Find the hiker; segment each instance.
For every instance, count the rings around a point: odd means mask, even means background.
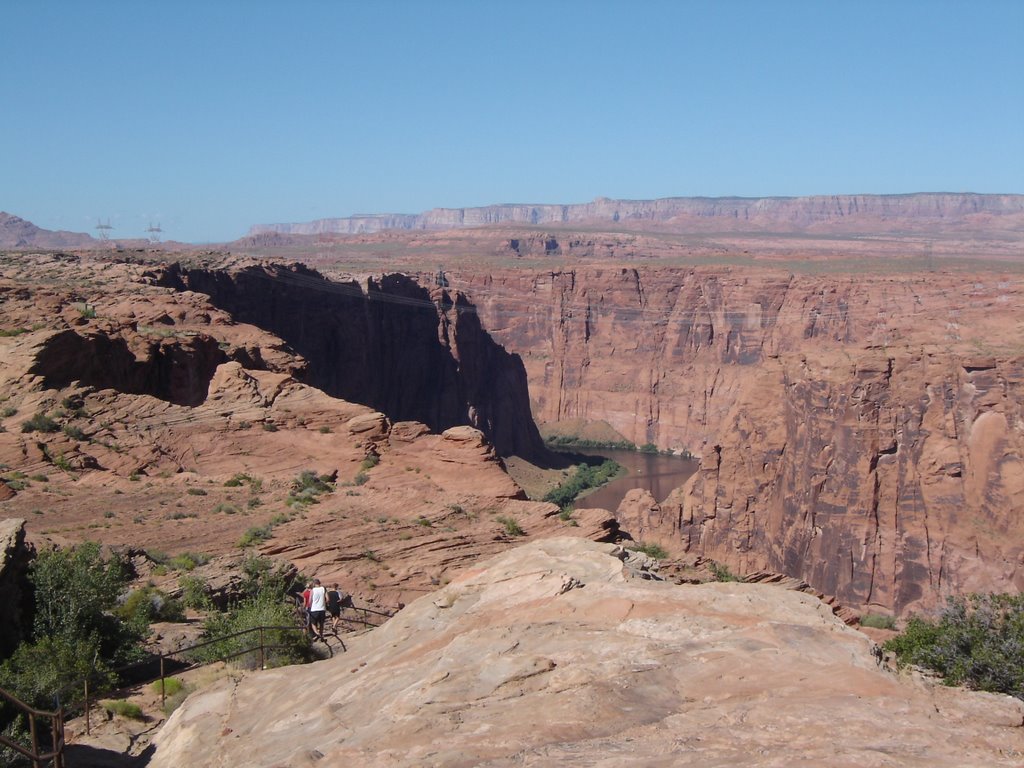
[[[323,632],[327,605],[327,592],[326,588],[322,586],[319,579],[314,579],[313,586],[310,592],[309,611],[310,625],[314,631],[317,638],[322,642],[326,642]]]
[[[337,627],[340,621],[341,610],[343,605],[352,601],[346,593],[341,592],[337,583],[333,583],[327,594],[327,610],[332,618],[332,632],[337,635]]]
[[[313,587],[313,582],[309,582],[301,594],[302,606],[303,612],[304,630],[308,633],[311,627],[310,610],[311,591]]]

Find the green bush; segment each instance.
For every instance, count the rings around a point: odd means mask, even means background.
[[[511,536],[522,536],[526,535],[525,532],[517,521],[513,518],[509,516],[499,516],[495,519],[503,525],[507,534]]]
[[[158,695],[173,696],[185,688],[185,684],[180,679],[172,677],[168,677],[161,680],[156,680],[150,685],[152,692]]]
[[[42,432],[43,433],[54,433],[60,431],[60,425],[44,413],[39,412],[29,419],[23,422],[21,428],[22,433]]]
[[[190,571],[209,562],[209,558],[206,554],[191,552],[185,552],[170,559],[168,563],[172,568],[182,571]]]
[[[127,622],[139,628],[142,633],[150,622],[161,621],[184,621],[184,613],[180,603],[154,587],[147,587],[131,591],[119,606],[115,609],[115,613]]]
[[[272,537],[272,526],[268,525],[251,527],[247,529],[239,541],[238,546],[242,548],[253,546],[269,539]]]
[[[65,425],[63,429],[64,434],[69,437],[76,440],[82,441],[87,439],[85,432],[79,427],[71,425]]]
[[[655,559],[664,559],[668,557],[668,552],[662,547],[655,543],[648,543],[638,542],[627,546],[628,549],[645,554]]]
[[[182,591],[181,602],[184,607],[196,610],[209,610],[213,607],[208,592],[208,585],[200,578],[193,576],[182,576],[179,580],[179,586]]]
[[[107,700],[100,703],[104,709],[112,714],[130,719],[139,720],[144,720],[145,718],[141,708],[135,703],[124,700]]]
[[[715,581],[722,582],[737,582],[741,581],[740,577],[732,573],[728,566],[713,561],[709,561],[709,567]]]
[[[31,566],[29,577],[35,597],[35,613],[31,634],[0,667],[0,684],[34,707],[52,709],[54,694],[64,690],[65,701],[72,701],[82,694],[76,685],[88,674],[96,691],[114,684],[113,668],[139,660],[144,654],[141,643],[145,630],[141,622],[124,620],[115,611],[118,599],[130,579],[125,563],[118,558],[103,559],[98,543],[84,543],[74,548],[42,551]],[[10,721],[10,714],[0,712],[0,726]]]
[[[938,672],[948,685],[963,685],[980,690],[1005,693],[1024,699],[1024,595],[994,594],[982,595],[974,594],[967,597],[949,598],[945,609],[936,622],[919,617],[911,618],[904,632],[888,641],[884,647],[896,653],[899,665],[912,664]]]
[[[866,614],[860,618],[860,625],[864,627],[892,630],[896,627],[895,618],[891,616],[882,614]]]

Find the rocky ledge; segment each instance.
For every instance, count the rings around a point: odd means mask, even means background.
[[[624,550],[614,545],[558,538],[533,542],[471,568],[437,592],[417,600],[380,629],[352,640],[348,653],[315,664],[257,673],[190,697],[161,731],[151,767],[358,765],[362,766],[659,765],[744,766],[1018,766],[1024,751],[1024,703],[1008,697],[962,691],[899,676],[881,667],[872,641],[842,623],[815,597],[757,584],[676,585],[631,577]]]

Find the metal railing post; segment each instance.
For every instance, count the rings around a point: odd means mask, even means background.
[[[165,658],[163,653],[161,650],[159,657],[160,678],[161,696],[161,708],[165,706],[166,691],[165,674]]]
[[[63,704],[60,704],[56,714],[53,741],[53,748],[55,753],[54,762],[54,768],[64,768],[64,746],[65,748],[64,717],[65,713]]]
[[[86,735],[91,735],[90,724],[90,712],[89,689],[89,685],[88,674],[84,681],[84,696],[85,718],[85,725]]]
[[[260,650],[260,666],[261,670],[266,670],[265,649],[264,629],[262,625],[259,628]]]
[[[39,759],[39,751],[37,730],[36,726],[35,715],[33,712],[29,712],[28,715],[32,748],[32,763],[35,768],[41,768],[41,763]]]

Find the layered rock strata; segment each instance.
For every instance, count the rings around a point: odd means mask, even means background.
[[[439,289],[433,293],[402,274],[367,280],[365,287],[356,282],[334,283],[314,271],[297,265],[291,267],[259,266],[227,271],[171,268],[160,278],[161,284],[201,292],[238,321],[252,324],[281,337],[309,363],[302,380],[333,396],[375,407],[396,421],[419,420],[438,432],[460,424],[478,427],[502,454],[538,459],[546,452],[530,413],[526,375],[520,359],[495,343],[481,325],[475,309],[463,295]]]
[[[457,285],[470,296],[490,334],[525,361],[535,416],[543,423],[605,421],[629,440],[701,455],[701,468],[682,493],[643,509],[622,509],[620,522],[635,535],[662,535],[667,543],[726,563],[741,571],[772,570],[798,577],[849,605],[902,610],[939,605],[946,594],[1024,588],[1024,522],[1016,512],[1024,503],[1024,363],[1018,342],[1024,326],[1024,286],[1017,275],[990,271],[966,276],[958,272],[856,275],[799,274],[726,268],[582,268],[547,272],[459,273]]]
[[[269,233],[310,235],[328,233],[358,234],[395,230],[443,230],[501,224],[537,225],[572,224],[600,222],[623,227],[662,228],[681,231],[710,229],[716,231],[780,230],[787,231],[836,225],[855,232],[859,228],[881,229],[971,224],[972,216],[991,226],[990,217],[1006,216],[1018,227],[1024,217],[1024,195],[941,194],[923,193],[902,195],[849,195],[751,198],[735,197],[705,198],[667,198],[652,200],[615,200],[602,197],[584,204],[540,205],[509,204],[469,208],[435,209],[419,214],[373,214],[286,224],[262,224],[251,227],[250,235]]]

